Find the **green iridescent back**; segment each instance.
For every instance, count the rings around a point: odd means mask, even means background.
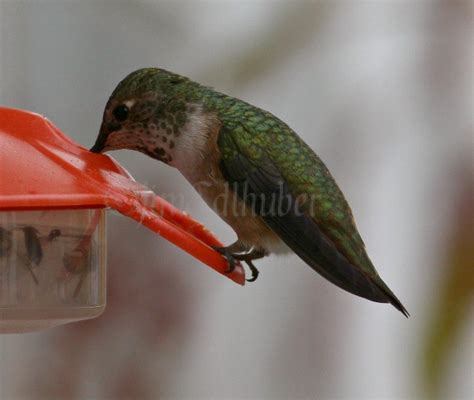
[[[225,128],[223,135],[231,136],[219,140],[220,148],[223,159],[233,159],[239,151],[247,157],[256,166],[270,161],[277,169],[290,188],[293,195],[298,198],[303,200],[302,209],[317,222],[322,230],[348,259],[368,272],[375,273],[374,268],[365,251],[365,246],[356,228],[351,210],[343,194],[323,162],[303,140],[286,124],[270,113],[239,100],[231,98],[224,99],[220,98],[216,102],[211,99],[207,101],[211,109],[215,107]]]

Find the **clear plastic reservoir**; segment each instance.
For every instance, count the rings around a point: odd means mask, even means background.
[[[106,246],[105,209],[64,209],[66,210],[0,211],[0,333],[15,333],[36,331],[62,324],[96,317],[104,311],[106,300]]]

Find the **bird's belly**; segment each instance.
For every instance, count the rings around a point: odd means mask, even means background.
[[[187,177],[190,182],[208,205],[212,209],[226,222],[231,226],[236,233],[240,241],[249,247],[259,248],[264,250],[268,253],[283,254],[290,252],[290,250],[277,234],[272,231],[265,223],[263,219],[259,216],[240,199],[223,178],[214,174],[209,174],[206,180],[197,180]]]

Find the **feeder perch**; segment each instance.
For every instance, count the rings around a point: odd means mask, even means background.
[[[147,227],[220,273],[242,285],[246,279],[240,263],[232,273],[225,273],[228,265],[224,258],[210,246],[222,246],[218,239],[202,225],[154,194],[151,190],[138,183],[110,156],[92,153],[66,136],[45,118],[37,114],[15,109],[0,108],[0,333],[31,332],[70,322],[98,317],[104,310],[106,302],[106,215],[108,209],[114,209]]]

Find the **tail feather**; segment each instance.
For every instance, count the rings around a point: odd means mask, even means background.
[[[377,278],[381,282],[377,282],[377,286],[380,291],[383,292],[386,297],[386,302],[391,304],[398,310],[407,318],[409,318],[410,314],[401,302],[395,295],[382,280],[383,279]]]
[[[304,215],[287,214],[278,218],[265,215],[264,220],[273,230],[277,232],[285,243],[304,261],[313,269],[328,280],[346,291],[375,302],[384,303],[390,303],[404,315],[408,317],[409,313],[398,299],[378,275],[368,259],[373,273],[350,262],[335,246],[319,228],[313,220]]]
[[[316,257],[312,257],[306,252],[303,253],[297,246],[293,246],[294,252],[314,270],[331,282],[343,289],[351,293],[375,302],[382,303],[390,303],[406,317],[411,316],[401,302],[378,275],[371,277],[354,266],[350,263],[339,252],[333,252],[330,260],[326,259],[324,264],[326,267],[322,268],[320,263],[316,262]],[[292,247],[290,243],[288,243]]]

